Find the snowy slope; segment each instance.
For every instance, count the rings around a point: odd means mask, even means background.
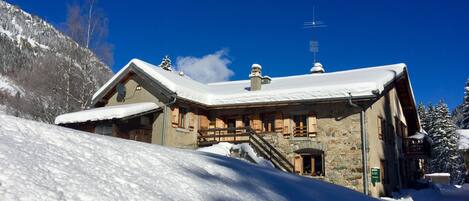
[[[213,154],[165,147],[92,134],[4,115],[0,115],[0,200],[148,200],[324,200],[373,200],[357,192],[339,186],[286,173],[280,171],[251,164],[235,159]]]

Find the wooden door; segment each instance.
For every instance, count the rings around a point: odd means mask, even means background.
[[[299,174],[303,174],[303,159],[301,155],[297,154],[296,154],[294,158],[294,165],[295,173]]]

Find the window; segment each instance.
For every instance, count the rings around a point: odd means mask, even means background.
[[[112,124],[110,123],[100,123],[96,125],[95,132],[96,133],[98,134],[111,136],[113,135],[112,130]]]
[[[384,160],[380,160],[380,174],[381,178],[380,178],[382,183],[385,184],[388,182],[387,176],[385,170],[386,165],[386,161]]]
[[[261,113],[262,126],[263,126],[262,128],[264,132],[275,132],[275,114],[273,113],[263,113],[262,115]]]
[[[307,135],[307,116],[305,115],[293,115],[293,133],[295,137],[306,137]]]
[[[378,138],[381,140],[383,140],[384,131],[384,127],[386,124],[385,120],[381,117],[378,117],[378,122],[377,120],[378,126],[377,125],[378,133]]]
[[[227,120],[227,128],[229,129],[228,132],[228,133],[233,134],[237,133],[236,132],[236,119],[230,119],[232,118],[228,119]]]
[[[188,111],[187,112],[187,108],[180,107],[179,109],[178,122],[178,127],[181,128],[186,128],[186,115]]]
[[[126,91],[125,85],[122,83],[118,83],[120,84],[117,84],[116,88],[117,94],[116,98],[117,102],[123,102],[125,101]]]
[[[249,115],[243,115],[242,117],[242,121],[245,128],[246,127],[250,126],[250,119]]]
[[[296,151],[295,159],[294,164],[295,168],[295,172],[298,174],[304,175],[319,176],[325,176],[324,155],[323,151],[314,149],[313,149],[308,148],[300,150]]]

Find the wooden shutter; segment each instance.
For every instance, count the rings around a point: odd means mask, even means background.
[[[295,173],[300,174],[304,173],[303,172],[303,159],[301,155],[297,154],[296,154],[294,158],[294,165]]]
[[[243,122],[241,116],[237,116],[235,122],[235,127],[238,128],[243,127]],[[236,133],[240,133],[243,131],[239,130],[236,130]]]
[[[283,133],[283,120],[282,113],[280,112],[276,112],[275,115],[275,124],[274,122],[275,128],[275,132],[279,133]]]
[[[286,134],[290,134],[290,126],[291,128],[290,121],[291,121],[288,114],[283,114],[283,133]]]
[[[174,107],[172,110],[172,127],[178,127],[179,115],[179,109],[178,107]]]
[[[308,132],[311,136],[312,133],[314,137],[317,132],[317,119],[315,114],[310,114],[308,118]]]
[[[259,114],[253,114],[252,116],[251,114],[252,124],[252,128],[257,132],[259,132],[263,129],[261,129],[262,125]]]
[[[198,115],[199,119],[199,128],[202,129],[208,129],[209,125],[209,121],[206,115]]]
[[[189,118],[189,130],[194,130],[194,122],[195,114],[193,112],[189,112],[188,114]]]
[[[215,127],[218,128],[224,128],[225,127],[224,123],[222,119],[217,117],[215,121]]]

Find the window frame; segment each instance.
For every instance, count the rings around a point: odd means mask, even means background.
[[[179,107],[178,116],[178,128],[182,128],[186,129],[188,125],[187,124],[187,116],[189,112],[189,109],[185,107]]]
[[[379,140],[384,141],[384,136],[386,134],[382,132],[384,131],[385,133],[386,121],[383,117],[379,116],[378,115],[377,122],[377,128],[378,132],[377,135]]]

